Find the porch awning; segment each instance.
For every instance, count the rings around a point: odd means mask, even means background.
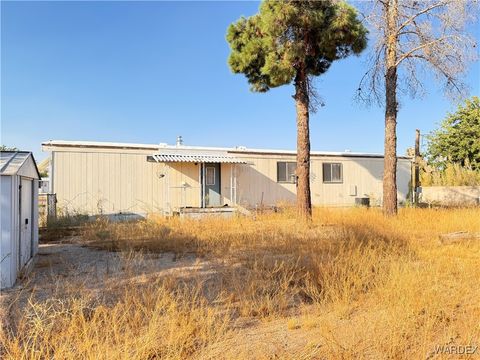
[[[220,163],[243,164],[247,164],[247,161],[238,158],[224,153],[197,154],[181,154],[163,153],[155,154],[147,157],[147,161],[156,162],[172,162],[203,163]]]

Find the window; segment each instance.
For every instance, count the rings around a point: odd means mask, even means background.
[[[295,176],[296,168],[296,162],[277,162],[277,182],[295,183],[296,181],[296,174]]]
[[[215,185],[215,167],[206,167],[205,170],[206,185]]]
[[[343,181],[343,173],[342,164],[340,163],[323,163],[323,182],[326,183],[342,183]]]

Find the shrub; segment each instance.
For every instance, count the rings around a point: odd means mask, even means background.
[[[426,170],[422,171],[420,179],[422,186],[480,186],[480,170],[474,170],[469,167],[463,167],[457,163],[448,163],[443,170],[427,168]]]

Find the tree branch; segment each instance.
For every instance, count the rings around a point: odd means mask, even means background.
[[[446,5],[443,3],[437,3],[433,5],[422,10],[421,10],[410,17],[404,22],[401,24],[397,30],[397,34],[404,28],[407,26],[418,17],[435,9],[436,8]]]
[[[438,71],[447,79],[447,83],[452,85],[458,92],[460,94],[463,92],[457,84],[454,77],[449,74],[443,69],[439,66],[431,61],[429,59],[422,55],[414,54],[416,55],[411,55],[411,57],[414,57],[425,61]]]
[[[409,30],[410,31],[406,31],[398,32],[397,36],[408,35],[412,34],[418,36],[419,36],[418,32],[417,31]]]
[[[404,60],[409,57],[415,52],[422,49],[427,47],[436,43],[442,42],[448,38],[450,38],[455,37],[451,35],[449,36],[443,36],[439,38],[426,43],[420,45],[412,49],[405,53],[399,58],[395,64],[395,66],[397,66]]]

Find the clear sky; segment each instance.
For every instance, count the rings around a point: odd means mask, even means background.
[[[154,143],[174,143],[177,135],[182,135],[186,145],[225,146],[243,146],[261,148],[296,149],[295,109],[292,97],[293,86],[283,86],[265,94],[251,93],[245,77],[231,73],[227,64],[229,49],[224,36],[228,25],[242,15],[249,16],[257,11],[259,3],[253,2],[9,2],[1,1],[1,144],[34,151],[38,159],[44,158],[39,144],[50,139]],[[317,81],[318,90],[325,104],[311,119],[312,150],[339,151],[383,152],[383,108],[369,107],[354,102],[355,90],[365,70],[366,55],[335,62],[328,72]],[[413,144],[415,127],[427,133],[449,112],[457,107],[444,98],[432,81],[427,81],[427,96],[422,99],[402,98],[398,121],[398,150],[401,155]],[[472,95],[480,95],[479,64],[475,63],[467,73]]]

